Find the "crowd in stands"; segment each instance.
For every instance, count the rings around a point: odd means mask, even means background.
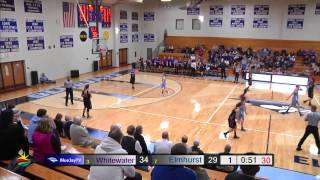
[[[288,74],[295,63],[297,55],[304,58],[304,64],[312,67],[315,74],[320,74],[320,65],[317,60],[317,53],[313,50],[300,50],[296,52],[289,52],[285,50],[278,51],[265,48],[254,50],[250,48],[246,49],[239,47],[232,47],[228,48],[221,45],[207,50],[208,54],[208,58],[206,62],[203,55],[206,51],[206,47],[201,45],[194,48],[186,47],[177,52],[185,53],[185,57],[176,57],[168,55],[160,58],[159,57],[146,61],[146,71],[165,71],[169,73],[192,75],[196,75],[195,72],[199,75],[207,74],[212,75],[211,72],[219,72],[213,75],[219,75],[223,78],[226,78],[225,70],[230,69],[236,74],[237,68],[239,66],[238,70],[242,77],[252,68],[252,72],[272,72],[278,74]],[[165,52],[173,52],[174,50],[173,46],[169,46],[171,50],[170,51],[166,50]],[[140,67],[145,65],[141,60],[140,62]]]
[[[307,66],[311,67],[314,74],[315,75],[320,75],[320,63],[318,59],[319,58],[316,51],[312,50],[299,50],[296,55],[303,58],[303,63],[306,67]]]

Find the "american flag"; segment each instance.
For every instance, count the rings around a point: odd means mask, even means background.
[[[64,2],[63,3],[63,27],[75,27],[74,8],[74,3]]]

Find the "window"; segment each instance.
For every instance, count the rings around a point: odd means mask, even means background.
[[[192,19],[192,30],[200,30],[201,26],[200,20],[198,19]]]
[[[132,20],[138,20],[138,12],[132,12]]]
[[[184,28],[184,19],[176,19],[176,30],[183,30]]]
[[[132,32],[138,32],[138,24],[132,24]]]

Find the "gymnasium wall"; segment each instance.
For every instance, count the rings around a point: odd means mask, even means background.
[[[156,15],[154,25],[146,26],[144,30],[154,32],[157,40],[156,44],[162,41],[165,29],[166,29],[169,36],[200,37],[219,37],[240,38],[263,39],[297,40],[320,41],[320,35],[319,31],[320,27],[320,15],[315,15],[316,2],[320,3],[320,1],[314,0],[281,0],[277,1],[265,0],[248,0],[239,2],[238,0],[221,0],[207,1],[202,3],[200,9],[200,15],[204,16],[204,20],[201,24],[201,30],[192,30],[192,19],[198,19],[199,15],[187,15],[187,10],[180,10],[179,7],[183,6],[186,1],[182,0],[177,0],[167,3],[161,3],[153,1],[147,1],[144,5],[145,9],[153,9]],[[288,15],[288,4],[306,4],[305,15]],[[304,22],[303,29],[287,29],[287,18],[303,18]],[[269,15],[254,15],[253,10],[255,4],[270,5]],[[268,19],[268,28],[253,28],[253,17],[264,17]],[[231,17],[243,17],[245,20],[244,28],[231,28],[230,22]],[[241,4],[246,5],[246,10],[245,15],[231,15],[231,5],[238,5]],[[209,5],[223,5],[223,15],[209,15]],[[209,27],[209,18],[213,18],[216,17],[222,17],[223,20],[222,27]],[[176,19],[184,19],[184,30],[176,30]]]
[[[141,49],[142,43],[141,33],[142,29],[142,22],[143,16],[141,12],[141,8],[140,4],[136,3],[132,4],[118,4],[113,6],[112,17],[113,15],[114,21],[114,38],[113,36],[114,49],[116,50],[115,55],[115,59],[113,66],[119,66],[119,49],[124,48],[128,48],[128,63],[130,64],[133,62],[137,61],[142,54],[142,47]],[[127,31],[120,32],[120,24],[121,24],[123,23],[127,24]],[[120,11],[126,11],[127,13],[127,19],[120,19]],[[120,42],[120,35],[127,35],[127,42]],[[138,34],[138,38],[139,36],[138,42],[133,42],[132,39],[132,34]],[[132,24],[138,24],[138,32],[132,32]],[[138,20],[132,20],[132,12],[137,12],[138,14]]]
[[[77,13],[77,8],[74,9],[75,21],[75,28],[64,28],[63,25],[62,1],[68,2],[67,0],[42,0],[42,13],[28,13],[24,11],[24,0],[15,0],[15,11],[0,11],[0,18],[13,18],[17,20],[18,32],[10,33],[1,32],[1,37],[18,37],[19,43],[19,52],[3,53],[0,54],[0,61],[3,62],[19,60],[25,60],[27,84],[29,85],[31,81],[30,78],[30,71],[38,71],[39,76],[43,71],[51,79],[61,78],[70,75],[70,69],[79,69],[81,74],[92,71],[93,67],[93,61],[98,60],[99,56],[91,54],[92,42],[89,38],[84,42],[80,41],[79,35],[81,31],[86,31],[89,37],[89,33],[87,28],[78,28]],[[34,36],[44,36],[44,41],[45,49],[28,51],[27,44],[27,37],[32,37]],[[35,19],[44,21],[44,32],[26,32],[26,19]],[[73,48],[60,48],[60,35],[73,35]],[[113,38],[114,34],[112,30],[113,24],[111,28],[100,29],[100,38],[105,30],[110,32],[110,37],[108,41],[109,50],[114,48]],[[48,49],[50,45],[52,49]],[[75,2],[70,0],[69,2]]]

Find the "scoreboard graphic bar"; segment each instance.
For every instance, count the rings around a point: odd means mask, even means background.
[[[274,154],[258,154],[252,155],[230,154],[224,155],[216,154],[194,155],[121,155],[99,154],[62,154],[58,155],[47,155],[44,162],[48,165],[57,166],[79,166],[83,165],[98,166],[144,166],[167,165],[178,165],[197,166],[201,166],[234,165],[252,165],[273,166],[274,162]]]

